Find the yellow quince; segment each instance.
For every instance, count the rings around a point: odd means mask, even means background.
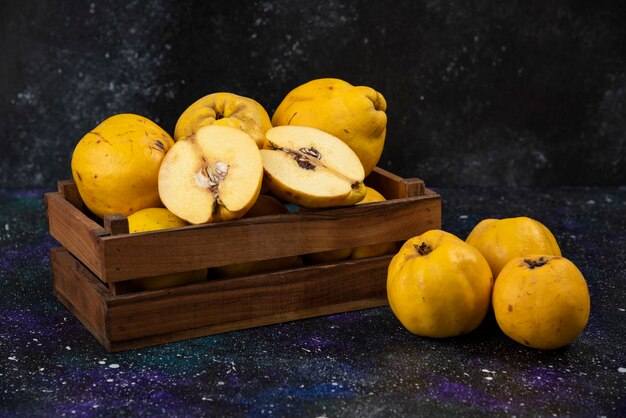
[[[409,331],[417,335],[440,338],[454,336],[470,332],[477,328],[483,320],[489,307],[493,281],[489,265],[479,251],[464,242],[452,234],[439,230],[431,230],[406,242],[392,260],[388,268],[387,291],[390,306],[394,314]]]
[[[100,217],[111,214],[121,214],[128,215],[145,208],[161,206],[158,189],[158,174],[161,163],[165,155],[174,144],[170,135],[155,123],[144,117],[133,114],[118,114],[108,118],[83,137],[75,147],[71,162],[71,171],[81,197],[86,206],[96,215]]]
[[[572,262],[565,258],[549,255],[534,255],[515,258],[506,264],[496,280],[493,291],[493,308],[498,325],[506,335],[520,343],[530,347],[547,350],[565,346],[575,339],[583,330],[588,322],[590,311],[590,298],[586,282],[582,274]]]
[[[279,105],[272,117],[272,126],[289,125],[295,125],[313,127],[324,131],[340,139],[350,146],[360,159],[366,176],[373,170],[379,160],[382,153],[385,140],[387,119],[386,112],[386,102],[382,94],[367,86],[354,86],[343,80],[332,78],[324,78],[310,81],[292,90]]]
[[[265,139],[265,132],[272,127],[269,116],[261,104],[250,98],[226,92],[219,92],[202,97],[188,107],[180,116],[175,126],[174,137],[175,141],[192,136],[202,127],[210,125],[219,125],[232,127],[242,130],[252,137],[260,150],[263,146]]]
[[[536,220],[526,217],[517,217],[501,219],[486,219],[477,224],[468,236],[466,242],[478,249],[489,263],[494,278],[497,278],[503,267],[513,258],[525,256],[532,254],[539,254],[561,256],[561,251],[554,236],[548,228]]]

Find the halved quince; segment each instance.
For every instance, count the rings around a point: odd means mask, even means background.
[[[259,150],[254,140],[247,133],[235,128],[217,125],[211,125],[201,128],[193,135],[176,143],[164,158],[159,173],[159,192],[162,202],[172,213],[192,224],[199,224],[241,218],[254,203],[259,195],[263,174],[263,168]]]
[[[271,192],[283,200],[308,208],[318,208],[353,205],[362,200],[366,193],[363,167],[357,155],[341,140],[318,129],[299,126],[281,126],[267,130],[264,148],[261,152],[266,182]]]

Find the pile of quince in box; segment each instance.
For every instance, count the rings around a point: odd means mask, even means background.
[[[372,88],[352,85],[339,79],[317,79],[302,85],[290,92],[279,106],[271,119],[262,105],[250,98],[223,92],[210,94],[199,99],[185,110],[177,121],[173,137],[151,120],[135,114],[120,114],[109,117],[82,138],[75,148],[72,158],[72,175],[85,206],[100,219],[117,213],[127,217],[129,233],[134,233],[286,213],[302,209],[342,207],[385,200],[382,194],[364,184],[364,179],[374,170],[383,150],[387,123],[385,98]],[[361,258],[393,253],[397,248],[394,242],[375,245],[340,249],[263,261],[221,266],[208,271],[209,276],[234,276],[322,262]],[[207,272],[195,271],[135,282],[137,288],[154,289],[206,280]]]
[[[426,337],[449,337],[471,332],[482,323],[492,303],[498,324],[507,335],[529,347],[554,348],[570,343],[583,329],[589,316],[589,296],[584,278],[572,263],[562,257],[555,239],[545,226],[529,218],[482,221],[465,241],[441,230],[441,198],[418,179],[403,179],[376,166],[384,147],[387,123],[385,98],[374,89],[335,79],[316,79],[293,89],[280,104],[271,119],[264,108],[253,99],[229,93],[212,93],[196,101],[178,118],[173,137],[149,119],[133,114],[118,114],[107,119],[79,140],[72,157],[73,182],[60,182],[59,192],[46,195],[50,232],[65,248],[53,250],[51,256],[55,294],[108,350],[114,351],[315,316],[389,304],[396,317],[410,332]]]

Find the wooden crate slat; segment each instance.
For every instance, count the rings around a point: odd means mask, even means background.
[[[127,235],[105,236],[101,237],[104,253],[105,266],[104,279],[108,282],[118,281],[242,262],[268,259],[385,242],[401,241],[441,225],[440,197],[436,196],[421,196],[421,197],[359,205],[346,208],[253,218],[215,224]]]
[[[383,306],[387,303],[379,299],[370,299],[350,302],[303,311],[293,312],[288,315],[282,314],[277,314],[264,317],[221,324],[217,324],[204,327],[194,328],[162,334],[151,335],[134,339],[117,341],[106,341],[103,345],[109,351],[114,352],[134,349],[163,344],[167,343],[212,335],[257,327],[277,324],[290,321],[306,319],[314,317],[341,313]]]
[[[64,248],[51,248],[50,253],[50,259],[52,272],[54,292],[56,296],[102,344],[106,346],[109,340],[106,320],[107,302],[109,292],[105,285]]]
[[[81,210],[84,208],[84,204],[80,195],[77,187],[74,180],[61,180],[57,182],[57,191],[69,202],[78,209]]]
[[[391,255],[333,264],[307,267],[262,275],[211,281],[175,288],[117,296],[111,294],[97,278],[65,249],[58,248],[51,251],[55,292],[57,296],[96,338],[108,349],[115,350],[155,344],[199,336],[354,310],[386,305],[386,274]]]
[[[423,195],[425,191],[425,185],[422,179],[414,178],[409,178],[405,179],[379,167],[376,167],[365,180],[365,184],[381,193],[387,199],[400,199],[419,196]]]
[[[106,235],[107,231],[86,216],[59,193],[45,193],[45,201],[50,233],[63,247],[67,249],[79,259],[102,280],[104,276],[103,255],[99,237]]]
[[[112,214],[104,217],[103,222],[103,227],[108,233],[112,235],[125,234],[129,234],[129,226],[128,219],[125,215],[119,214]]]

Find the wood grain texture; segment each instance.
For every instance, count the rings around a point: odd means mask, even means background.
[[[127,340],[117,341],[108,341],[102,345],[109,351],[115,352],[163,344],[178,341],[252,328],[277,324],[290,321],[306,319],[315,317],[384,306],[387,304],[386,299],[377,299],[363,300],[356,302],[350,302],[303,311],[295,312],[288,315],[281,314],[269,315],[265,317],[251,319],[188,329]]]
[[[50,259],[52,271],[54,294],[65,305],[98,341],[106,347],[109,341],[106,316],[107,312],[107,299],[109,295],[107,288],[93,274],[65,249],[61,248],[51,248],[50,253]]]
[[[425,188],[424,182],[420,179],[414,178],[405,179],[379,167],[376,167],[365,180],[365,184],[381,193],[387,199],[403,199],[403,198],[420,196],[424,194]]]
[[[376,299],[380,305],[386,304],[386,274],[390,256],[323,266],[311,267],[253,276],[204,282],[198,285],[175,288],[161,294],[151,294],[149,298],[127,295],[111,300],[109,307],[110,341],[128,340],[151,335],[201,327],[222,326],[236,322],[238,327],[249,327],[267,324],[268,316],[272,322],[281,322],[325,314],[327,306],[341,305],[343,310],[353,310],[362,308],[362,301]]]
[[[57,182],[57,191],[69,202],[78,209],[81,210],[84,208],[84,204],[74,180],[61,180]]]
[[[125,215],[121,214],[112,214],[104,217],[103,222],[103,227],[110,235],[127,234],[129,233],[129,226],[128,219]]]
[[[441,198],[434,193],[417,197],[379,202],[342,208],[237,220],[215,224],[183,227],[175,229],[116,236],[104,236],[100,238],[104,252],[104,266],[103,279],[110,282],[244,262],[262,260],[379,243],[405,240],[411,237],[441,226]]]
[[[49,231],[52,237],[79,259],[100,278],[104,278],[103,251],[98,238],[109,233],[88,217],[57,192],[52,193],[46,193],[44,197],[49,226]]]
[[[115,351],[242,329],[336,313],[386,305],[386,274],[391,255],[325,265],[306,267],[261,275],[209,281],[175,288],[124,295],[112,295],[98,279],[65,249],[55,249],[51,255],[55,292],[57,296],[108,350]]]
[[[60,193],[47,195],[50,234],[95,273],[98,278],[109,285],[116,295],[126,291],[115,284],[133,279],[251,261],[263,260],[373,244],[403,241],[426,230],[441,227],[441,198],[435,193],[425,188],[421,179],[405,179],[377,167],[367,178],[390,200],[341,208],[302,211],[298,213],[244,219],[214,224],[193,226],[128,235],[127,217],[111,215],[103,219],[104,228],[75,207],[82,205],[76,186],[72,180],[59,182]],[[70,196],[72,203],[63,197]]]

